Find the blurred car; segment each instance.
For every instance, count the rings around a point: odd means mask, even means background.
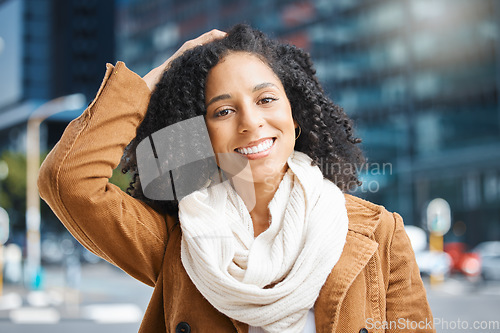
[[[452,261],[451,257],[447,253],[434,251],[424,250],[415,253],[416,261],[420,271],[421,275],[426,276],[437,275],[441,275],[445,277],[449,275]]]
[[[481,259],[478,253],[474,251],[468,252],[466,244],[461,242],[450,242],[444,244],[444,251],[451,256],[452,262],[451,267],[451,271],[461,273],[466,276],[472,278],[477,277],[481,275]]]
[[[61,248],[60,243],[60,237],[55,233],[44,233],[41,238],[41,257],[42,263],[47,264],[58,264],[62,263],[64,258],[64,254]]]
[[[487,241],[479,244],[474,248],[474,252],[478,253],[481,259],[482,266],[482,270],[481,274],[484,280],[500,280],[500,241]]]
[[[98,263],[101,259],[86,249],[80,244],[67,232],[61,233],[45,233],[42,235],[41,246],[41,257],[43,264],[64,264],[68,257],[75,256],[79,258],[80,262],[85,263]]]
[[[409,225],[405,225],[405,230],[410,240],[420,272],[423,276],[440,275],[445,276],[449,275],[452,262],[450,255],[444,252],[429,251],[428,248],[427,237],[426,233],[423,229],[416,226]]]

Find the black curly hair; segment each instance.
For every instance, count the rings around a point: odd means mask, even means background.
[[[147,198],[143,193],[138,175],[136,148],[141,141],[157,131],[180,121],[206,114],[205,99],[205,85],[209,71],[231,52],[246,52],[256,55],[270,67],[281,81],[291,105],[293,118],[300,125],[302,133],[295,143],[295,150],[303,152],[313,159],[313,165],[318,165],[326,178],[332,181],[343,191],[350,191],[360,185],[355,166],[364,162],[364,157],[358,144],[361,140],[353,136],[353,125],[351,120],[344,112],[342,108],[334,104],[326,95],[318,80],[309,54],[297,47],[268,38],[261,32],[241,23],[233,27],[225,38],[217,40],[205,45],[201,45],[187,51],[181,56],[175,59],[164,73],[152,94],[146,115],[137,130],[136,136],[127,147],[122,158],[122,173],[130,172],[133,177],[127,192],[163,212],[175,216],[178,211],[178,201],[158,201]]]

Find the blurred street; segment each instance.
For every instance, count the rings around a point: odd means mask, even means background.
[[[426,281],[426,286],[429,302],[433,313],[435,325],[437,332],[500,332],[500,315],[498,310],[500,309],[500,281],[491,281],[475,283],[471,283],[462,276],[453,276],[440,285],[435,286],[431,286]],[[474,324],[479,327],[477,329],[473,328]],[[488,325],[490,327],[481,328]]]
[[[65,278],[65,272],[61,266],[46,267],[45,272],[43,292],[30,292],[21,287],[4,286],[3,296],[0,300],[0,332],[4,333],[19,332],[60,332],[127,333],[137,332],[143,315],[146,308],[153,289],[137,281],[113,266],[105,262],[101,262],[97,264],[83,266],[79,293],[68,288],[62,288],[66,285]]]
[[[5,286],[4,295],[0,304],[0,333],[28,332],[49,333],[67,332],[120,333],[137,332],[144,312],[153,289],[136,281],[118,269],[104,262],[84,266],[82,273],[80,294],[62,288],[65,284],[64,272],[60,266],[45,268],[45,286],[43,292],[30,293],[20,287]],[[438,332],[500,332],[500,316],[498,312],[500,305],[500,281],[492,281],[472,283],[458,274],[449,278],[442,284],[431,286],[426,277],[424,279]],[[472,326],[477,325],[477,330]]]

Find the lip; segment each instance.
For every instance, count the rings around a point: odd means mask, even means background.
[[[244,148],[248,148],[256,146],[258,146],[260,143],[270,139],[272,139],[274,142],[276,138],[274,137],[264,137],[266,138],[261,138],[261,139],[249,142],[246,146],[243,146],[235,148],[235,150]]]
[[[273,137],[268,137],[266,138],[261,139],[254,141],[253,141],[248,145],[244,147],[239,147],[234,150],[235,152],[244,157],[250,160],[254,160],[263,158],[268,156],[273,148],[277,138]],[[264,151],[257,153],[247,154],[243,154],[238,152],[238,149],[244,148],[248,148],[256,146],[262,142],[263,142],[270,139],[273,141],[271,146],[267,149]]]

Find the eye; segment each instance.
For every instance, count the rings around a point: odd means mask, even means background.
[[[218,110],[215,114],[215,117],[224,117],[228,115],[234,111],[230,109],[223,109],[219,111]]]
[[[258,103],[258,104],[262,105],[260,104],[268,104],[279,99],[272,97],[265,97],[261,99],[260,99]]]

